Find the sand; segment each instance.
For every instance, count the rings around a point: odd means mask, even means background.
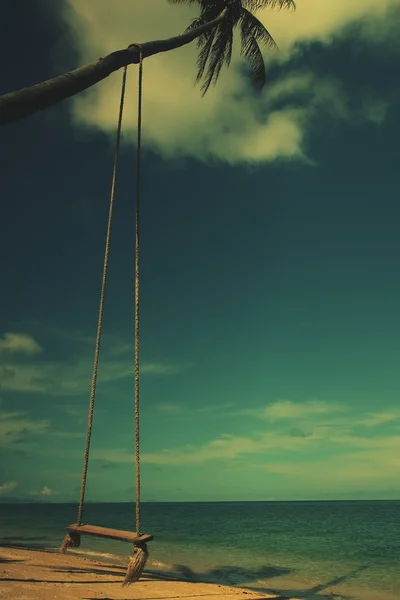
[[[0,548],[0,598],[10,600],[98,600],[126,600],[130,599],[141,600],[182,600],[202,598],[206,600],[233,600],[237,599],[256,600],[271,598],[279,598],[283,600],[283,596],[274,596],[259,593],[240,588],[206,583],[190,582],[146,571],[140,581],[124,589],[121,585],[125,574],[125,566],[102,563],[71,554],[63,554],[17,548]]]

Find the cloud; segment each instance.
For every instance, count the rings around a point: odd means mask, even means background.
[[[49,394],[56,396],[76,396],[89,392],[93,366],[93,359],[88,357],[71,362],[67,360],[63,362],[37,361],[30,363],[9,362],[0,365],[0,384],[3,390]],[[111,383],[133,376],[133,365],[131,360],[125,359],[110,359],[100,361],[98,382]],[[151,376],[149,375],[169,376],[180,372],[181,366],[165,363],[143,363],[140,370],[142,375]]]
[[[55,440],[77,440],[84,439],[86,435],[85,431],[72,431],[64,430],[54,426],[48,419],[35,419],[30,417],[27,412],[20,411],[10,412],[0,410],[0,447],[6,448],[15,454],[28,458],[35,456],[38,446],[38,442],[44,442],[43,436],[46,436],[46,440],[53,444]],[[65,446],[61,445],[63,455],[65,452]]]
[[[212,465],[222,461],[225,469],[231,466],[233,471],[237,473],[241,470],[247,473],[256,470],[275,477],[276,487],[289,485],[294,489],[308,489],[311,497],[314,490],[323,491],[328,494],[343,489],[355,491],[365,485],[370,488],[383,489],[397,481],[400,465],[400,436],[384,437],[373,440],[358,438],[333,438],[315,435],[294,438],[276,433],[270,433],[263,435],[255,435],[247,437],[223,436],[204,445],[196,447],[188,446],[177,449],[142,455],[142,462],[170,467]],[[245,459],[241,465],[237,461],[241,458]]]
[[[167,403],[161,403],[156,406],[156,408],[162,412],[175,414],[180,412],[183,408],[181,406],[177,404]]]
[[[294,402],[286,400],[273,403],[266,408],[271,418],[266,418],[265,410],[257,413],[263,429],[250,432],[246,435],[236,435],[232,433],[222,433],[203,443],[175,445],[171,438],[171,445],[154,451],[141,453],[141,464],[164,469],[197,468],[218,469],[235,474],[246,473],[246,477],[259,473],[262,480],[266,478],[279,490],[307,490],[309,497],[323,493],[328,495],[343,490],[356,496],[359,489],[367,489],[379,496],[383,490],[389,489],[397,479],[400,466],[400,436],[374,428],[397,420],[397,408],[389,408],[377,414],[361,414],[336,404],[319,401]],[[117,464],[132,464],[135,456],[122,448],[111,450],[93,449],[92,459]],[[299,425],[307,422],[307,428]]]
[[[364,101],[363,107],[363,111],[366,119],[367,120],[380,126],[384,121],[386,117],[387,113],[389,109],[389,103],[381,99],[371,97],[367,97]]]
[[[396,421],[400,421],[400,409],[393,409],[375,413],[369,414],[359,421],[359,424],[365,427],[374,427]]]
[[[274,35],[282,52],[290,52],[301,42],[319,41],[329,43],[351,24],[374,20],[376,25],[377,19],[384,19],[389,9],[400,6],[399,0],[367,0],[361,2],[348,2],[348,0],[336,0],[332,3],[320,2],[320,0],[304,0],[297,4],[297,9],[295,13],[281,13],[281,15],[275,11],[267,11],[259,14],[263,23],[268,24],[269,29]],[[366,34],[369,35],[369,29],[366,29]]]
[[[75,424],[80,425],[86,422],[88,417],[88,406],[80,406],[76,407],[68,405],[60,405],[59,408],[67,415],[72,418]]]
[[[264,408],[264,416],[271,421],[282,420],[288,420],[299,419],[321,415],[325,415],[344,410],[343,407],[322,401],[316,400],[312,400],[301,403],[296,403],[289,400],[280,400]]]
[[[84,438],[86,437],[86,433],[82,431],[83,432],[75,431],[69,431],[55,430],[51,430],[53,431],[47,433],[58,438],[73,439],[77,439]]]
[[[261,454],[270,450],[288,452],[302,452],[318,437],[311,434],[305,438],[300,436],[294,437],[288,434],[281,434],[274,432],[256,433],[251,436],[236,436],[228,433],[222,434],[217,438],[198,446],[189,444],[173,449],[166,448],[158,452],[142,452],[141,457],[142,463],[155,465],[174,466],[201,464],[218,460],[229,461],[244,456]],[[99,460],[108,460],[114,462],[129,463],[134,460],[133,455],[121,449],[106,451],[93,450],[92,456]]]
[[[335,403],[318,400],[310,400],[302,402],[294,402],[290,400],[278,400],[264,407],[240,409],[236,411],[237,416],[244,415],[273,422],[278,422],[306,420],[308,424],[311,420],[319,419],[325,416],[329,416],[330,422],[334,416],[347,411],[346,407]]]
[[[29,495],[34,496],[38,496],[47,497],[57,495],[58,493],[47,486],[43,486],[42,490],[36,491],[31,491],[30,490]]]
[[[253,468],[257,470],[279,474],[287,478],[295,486],[299,483],[303,488],[305,482],[313,489],[323,489],[328,494],[333,490],[343,489],[350,490],[358,490],[360,485],[375,486],[389,486],[398,479],[398,474],[400,467],[400,436],[388,438],[381,438],[374,440],[355,440],[354,445],[358,443],[363,447],[356,451],[345,449],[341,446],[341,451],[328,456],[315,454],[306,456],[300,461],[296,460],[285,462],[247,465],[248,469]]]
[[[32,436],[40,435],[48,431],[50,424],[48,420],[32,420],[25,412],[12,412],[0,411],[0,446],[9,446],[13,444],[25,441]]]
[[[0,386],[3,391],[37,393],[54,396],[78,396],[89,393],[93,367],[92,347],[82,343],[83,335],[71,334],[70,340],[75,345],[67,347],[65,359],[56,361],[47,359],[41,355],[42,349],[30,335],[7,332],[0,340]],[[117,335],[106,335],[106,342],[103,346],[102,358],[99,365],[98,383],[113,383],[128,378],[133,379],[133,349],[132,344],[123,343]],[[171,376],[180,372],[184,366],[162,361],[142,361],[139,372],[144,376]],[[63,341],[66,332],[54,331],[50,346],[58,348]]]
[[[157,403],[154,408],[158,411],[158,415],[162,417],[163,420],[168,419],[169,422],[184,422],[188,424],[193,421],[193,417],[195,414],[197,418],[216,416],[226,418],[227,413],[228,414],[234,417],[235,413],[233,410],[236,405],[232,402],[224,403],[203,404],[198,406],[194,406],[189,402],[180,403],[168,402]],[[157,413],[155,413],[155,417],[157,417]]]
[[[8,481],[1,484],[0,485],[0,494],[5,494],[10,492],[14,490],[19,485],[17,481],[15,480],[11,480],[13,481]]]
[[[196,43],[146,59],[144,70],[144,143],[166,158],[178,156],[190,156],[205,161],[217,159],[231,164],[265,162],[279,159],[308,161],[306,146],[307,137],[313,118],[322,110],[339,119],[338,105],[346,106],[340,118],[352,118],[356,112],[361,119],[381,124],[387,109],[384,99],[372,98],[351,111],[346,107],[349,103],[339,83],[318,78],[310,72],[305,80],[300,74],[283,69],[277,81],[271,82],[258,99],[252,93],[241,68],[237,43],[232,67],[222,73],[219,85],[202,99],[198,86],[194,87],[197,50]],[[117,0],[113,3],[113,20],[109,16],[108,0],[69,0],[63,5],[63,17],[75,33],[75,46],[82,61],[91,61],[96,57],[126,46],[133,41],[141,41],[168,37],[182,31],[197,13],[194,7],[175,7],[162,0],[128,2]],[[267,53],[267,62],[283,63],[296,53],[300,44],[317,40],[327,44],[342,32],[347,25],[367,19],[382,19],[391,6],[400,6],[400,0],[367,0],[349,4],[347,0],[338,0],[328,5],[318,0],[303,0],[295,13],[266,10],[257,15],[279,43],[280,53]],[[114,135],[119,99],[121,74],[117,73],[86,93],[75,97],[70,104],[74,122],[79,127],[94,127]],[[126,104],[123,129],[131,134],[136,128],[135,101]],[[135,97],[137,89],[137,71],[135,67],[130,69],[127,92],[129,98]],[[284,105],[276,106],[278,94]],[[308,93],[293,97],[302,90]],[[368,28],[364,28],[363,35],[368,36]]]
[[[140,367],[140,371],[142,374],[155,375],[170,375],[175,374],[181,371],[181,367],[177,365],[170,364],[156,363],[145,363]]]
[[[24,354],[30,356],[36,355],[42,352],[42,349],[36,341],[29,334],[6,332],[0,339],[0,352],[7,352],[13,354]]]

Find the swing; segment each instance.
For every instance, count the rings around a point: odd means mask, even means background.
[[[136,487],[135,514],[136,532],[132,532],[81,523],[82,519],[88,466],[98,368],[106,286],[112,221],[115,195],[116,179],[119,154],[123,111],[126,85],[127,67],[124,67],[117,131],[107,229],[99,310],[90,398],[86,444],[77,522],[66,527],[68,532],[64,539],[60,548],[60,552],[65,553],[68,547],[80,547],[81,535],[93,536],[133,543],[133,552],[123,584],[125,586],[139,579],[143,571],[148,557],[147,542],[153,539],[152,535],[141,533],[140,524],[140,464],[139,441],[139,233],[141,136],[142,106],[143,55],[142,48],[138,45],[140,52],[138,101],[137,170],[136,201],[135,248],[135,297],[134,318],[135,322],[134,331],[134,408]]]

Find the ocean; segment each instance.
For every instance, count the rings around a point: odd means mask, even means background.
[[[278,592],[283,595],[313,600],[324,598],[335,600],[400,600],[400,501],[359,501],[311,502],[262,502],[142,503],[142,532],[155,535],[149,545],[150,556],[147,569],[156,572],[169,572],[185,578],[239,586],[267,593]],[[54,550],[58,548],[65,533],[65,526],[76,521],[77,507],[71,504],[38,504],[0,504],[0,544]],[[85,505],[84,523],[134,531],[134,505],[125,503],[89,503]],[[131,548],[127,543],[82,536],[82,547],[71,552],[118,564],[127,564]]]

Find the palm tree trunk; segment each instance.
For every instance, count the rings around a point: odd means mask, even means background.
[[[109,76],[113,72],[127,65],[140,63],[140,51],[139,46],[133,44],[128,48],[114,52],[96,62],[82,66],[72,71],[29,87],[0,96],[0,124],[4,125],[20,119],[51,106],[90,87]],[[144,58],[163,52],[178,48],[189,43],[201,35],[217,26],[225,17],[228,9],[224,9],[217,18],[196,28],[186,31],[179,35],[169,39],[153,41],[140,44]]]

